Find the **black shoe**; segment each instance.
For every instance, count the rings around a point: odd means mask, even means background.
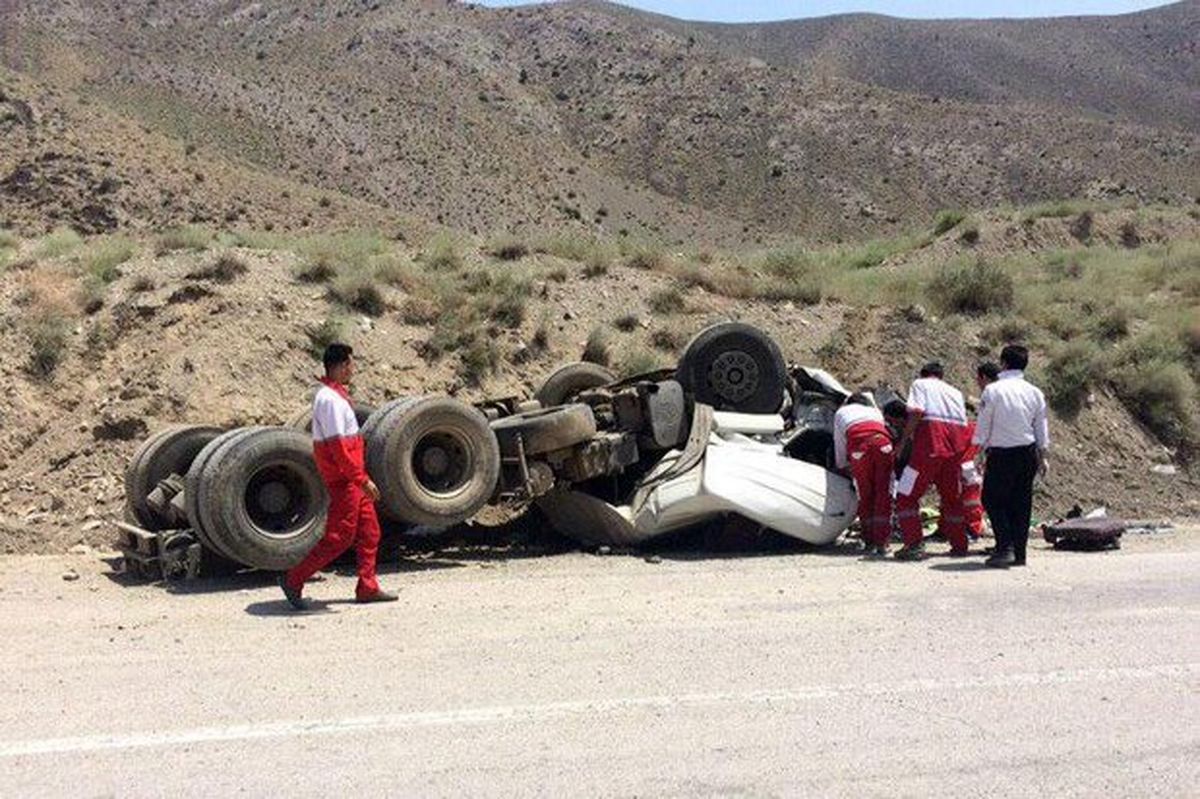
[[[286,575],[280,574],[278,582],[289,604],[293,609],[302,611],[310,609],[310,603],[302,597],[300,591],[292,588],[286,583]]]
[[[1010,565],[1014,567],[1022,567],[1026,566],[1026,558],[1022,556],[1023,557],[1018,557],[1014,556],[1012,563]]]
[[[923,542],[910,546],[906,546],[897,551],[893,557],[897,560],[902,561],[920,561],[925,559],[926,554]]]
[[[373,594],[365,597],[356,597],[356,603],[363,604],[390,602],[398,601],[399,596],[380,590]]]
[[[1012,552],[1006,550],[995,553],[985,561],[985,566],[991,568],[1007,569],[1014,564],[1015,558]]]

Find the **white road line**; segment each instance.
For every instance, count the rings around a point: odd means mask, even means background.
[[[1154,681],[1200,677],[1200,663],[1174,664],[1002,674],[972,679],[915,679],[894,683],[817,685],[788,690],[733,693],[708,693],[571,701],[541,704],[501,706],[356,717],[321,721],[285,721],[214,727],[203,727],[173,731],[96,734],[85,736],[0,742],[0,758],[146,748],[151,747],[278,738],[327,736],[451,725],[473,725],[503,722],[527,722],[574,716],[612,714],[640,710],[677,710],[741,704],[782,704],[851,697],[1018,687],[1043,687],[1081,683]]]

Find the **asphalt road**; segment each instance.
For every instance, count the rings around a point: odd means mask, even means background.
[[[15,796],[651,795],[988,796],[1196,795],[1200,766],[1200,531],[1129,539],[1123,551],[1096,555],[1033,551],[1028,569],[994,573],[941,557],[920,564],[866,563],[845,555],[665,556],[661,562],[575,554],[523,560],[428,559],[384,577],[403,597],[399,604],[365,607],[338,601],[305,616],[285,611],[276,588],[260,581],[208,584],[184,593],[113,583],[97,558],[7,558],[0,567],[0,795]],[[332,576],[308,589],[312,596],[341,601],[352,594],[352,577]],[[60,578],[73,565],[81,579]]]

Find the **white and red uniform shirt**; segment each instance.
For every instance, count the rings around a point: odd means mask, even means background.
[[[838,409],[834,418],[834,436],[835,463],[837,467],[843,469],[848,466],[849,454],[858,452],[882,436],[881,444],[890,444],[890,438],[881,411],[875,407],[856,404],[847,404]]]
[[[321,378],[322,387],[316,393],[313,403],[312,430],[314,458],[324,481],[331,485],[339,484],[364,485],[368,479],[365,467],[365,447],[354,410],[345,387],[329,378]]]
[[[910,387],[907,403],[908,410],[919,412],[920,420],[913,441],[912,460],[918,461],[930,458],[961,458],[969,442],[968,419],[962,392],[940,379],[930,377],[915,380]]]

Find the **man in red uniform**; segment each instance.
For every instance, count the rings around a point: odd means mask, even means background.
[[[961,496],[962,466],[964,453],[968,445],[966,409],[962,393],[942,380],[943,370],[940,364],[932,362],[923,367],[910,388],[907,404],[908,415],[902,443],[912,440],[912,455],[897,484],[897,516],[905,546],[894,555],[899,560],[921,560],[925,554],[919,506],[920,500],[930,486],[936,486],[940,500],[940,514],[953,556],[968,555]]]
[[[358,570],[356,601],[362,603],[395,601],[397,596],[380,590],[376,574],[376,559],[381,533],[374,505],[379,496],[378,489],[366,472],[364,444],[346,386],[350,383],[355,367],[352,348],[335,342],[327,347],[323,356],[325,375],[314,398],[312,428],[314,458],[330,498],[325,534],[303,561],[282,576],[281,585],[288,602],[296,609],[307,609],[308,605],[301,595],[305,581],[345,552],[352,545],[356,547]]]
[[[863,539],[868,557],[886,556],[891,532],[891,483],[894,464],[894,448],[881,413],[863,393],[857,393],[849,397],[834,416],[834,434],[835,466],[844,471],[848,466],[854,482],[858,499],[858,516],[863,529]]]

